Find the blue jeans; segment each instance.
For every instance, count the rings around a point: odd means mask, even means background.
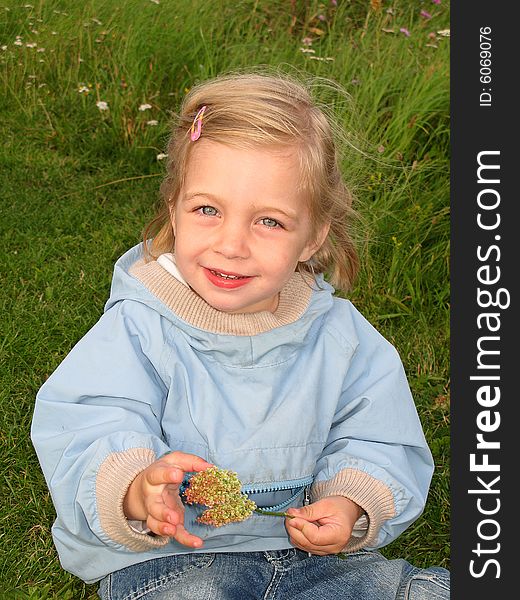
[[[99,595],[104,600],[280,600],[432,600],[450,599],[449,571],[442,568],[419,569],[400,559],[388,560],[376,551],[363,551],[350,554],[344,559],[331,555],[322,557],[308,554],[296,549],[243,553],[196,553],[163,557],[137,564],[112,573],[101,581]]]

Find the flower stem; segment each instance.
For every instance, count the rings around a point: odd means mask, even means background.
[[[294,518],[294,516],[287,513],[286,512],[268,511],[260,509],[255,509],[255,513],[262,515],[272,516],[276,516],[290,518]]]

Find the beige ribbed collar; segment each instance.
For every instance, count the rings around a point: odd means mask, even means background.
[[[228,313],[217,310],[208,304],[199,296],[169,273],[156,261],[145,262],[142,258],[129,269],[130,274],[144,284],[149,291],[160,300],[181,319],[194,327],[214,333],[243,336],[256,335],[292,323],[302,316],[309,304],[312,292],[312,278],[295,273],[280,293],[279,303],[275,312],[264,311],[255,313]]]

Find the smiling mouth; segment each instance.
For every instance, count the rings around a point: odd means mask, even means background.
[[[250,278],[250,276],[245,276],[227,273],[211,269],[208,269],[212,274],[218,277],[220,277],[227,280],[237,280]]]

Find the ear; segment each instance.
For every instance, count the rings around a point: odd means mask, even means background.
[[[319,228],[315,235],[307,244],[304,248],[299,258],[299,262],[304,262],[310,259],[320,248],[323,244],[329,232],[330,228],[330,222],[327,222]]]

